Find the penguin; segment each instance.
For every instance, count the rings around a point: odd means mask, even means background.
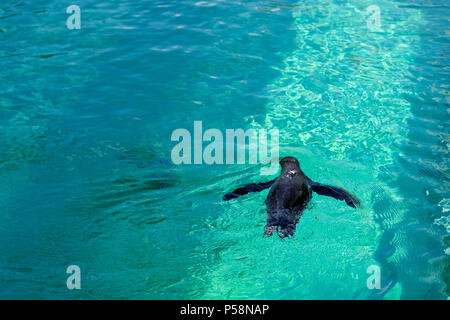
[[[342,188],[326,185],[313,181],[306,176],[300,168],[299,161],[294,157],[288,156],[280,160],[281,169],[281,173],[279,177],[268,182],[248,184],[224,195],[222,200],[227,201],[252,192],[258,192],[270,188],[268,195],[265,201],[267,212],[267,223],[264,229],[263,237],[267,235],[270,237],[275,232],[282,238],[292,238],[295,232],[296,226],[302,214],[308,203],[312,198],[312,192],[322,195],[332,197],[338,200],[344,200],[348,206],[355,208],[360,207],[360,202],[357,197],[349,193]]]

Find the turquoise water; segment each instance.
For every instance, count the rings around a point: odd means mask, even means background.
[[[135,0],[109,1],[3,0],[0,7],[0,299],[447,299],[450,292],[449,181],[449,68],[450,4],[445,1],[338,1],[177,1]],[[221,196],[240,184],[270,180],[260,174],[261,165],[178,165],[171,164],[172,132],[179,127],[193,132],[193,121],[202,120],[204,129],[263,128],[280,130],[280,156],[297,156],[305,173],[316,181],[345,187],[361,199],[362,208],[355,210],[331,198],[316,195],[300,220],[294,239],[262,238],[267,190],[223,203]],[[66,29],[66,7],[73,3],[81,7],[81,30]],[[81,290],[66,289],[66,267],[77,264],[81,270]],[[368,267],[374,265],[381,268],[381,289],[369,290],[366,284]],[[376,4],[380,8],[381,28],[368,29],[366,7]]]

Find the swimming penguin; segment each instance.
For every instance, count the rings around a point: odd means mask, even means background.
[[[300,168],[298,160],[293,157],[285,157],[280,162],[282,170],[280,176],[271,181],[263,183],[251,183],[237,189],[225,195],[222,200],[226,201],[253,192],[258,192],[271,187],[265,202],[267,210],[267,223],[264,229],[263,237],[266,235],[271,236],[273,232],[278,233],[280,237],[293,237],[296,227],[304,209],[312,197],[312,191],[318,194],[332,197],[338,200],[344,200],[346,204],[354,208],[361,204],[357,198],[341,188],[321,184],[313,181],[306,176]]]

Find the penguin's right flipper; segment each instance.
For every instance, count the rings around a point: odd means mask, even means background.
[[[338,200],[344,200],[348,206],[355,208],[360,205],[360,201],[356,196],[352,195],[345,190],[337,187],[326,185],[321,184],[313,181],[308,178],[308,182],[312,190],[316,193],[320,195],[330,196]]]
[[[227,201],[252,192],[259,192],[268,188],[272,186],[276,179],[273,180],[268,182],[260,183],[254,183],[248,184],[235,190],[224,195],[223,198],[224,201]]]

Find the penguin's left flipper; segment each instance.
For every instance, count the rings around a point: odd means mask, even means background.
[[[352,195],[345,190],[337,187],[326,185],[321,184],[308,179],[308,182],[312,190],[316,193],[320,195],[329,196],[334,198],[338,200],[344,200],[348,206],[355,208],[360,205],[360,201],[356,196]]]
[[[273,180],[268,182],[260,183],[254,183],[248,184],[235,190],[224,195],[223,198],[224,201],[227,201],[252,192],[259,192],[268,188],[272,186],[272,185],[276,179]]]

